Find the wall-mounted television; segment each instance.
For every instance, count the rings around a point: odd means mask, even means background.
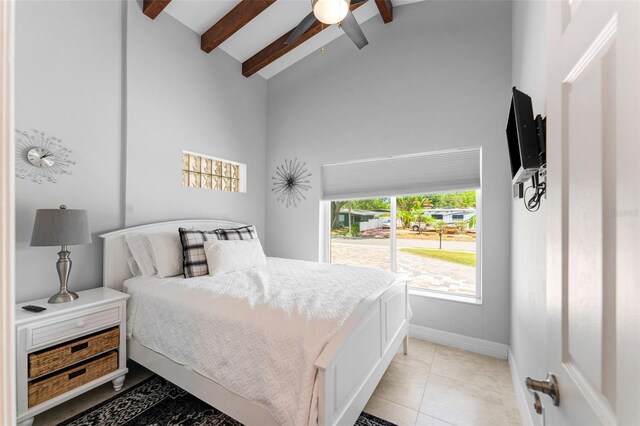
[[[535,175],[539,169],[544,157],[544,124],[540,117],[534,118],[532,102],[529,96],[513,87],[512,92],[512,97],[506,131],[513,185],[524,183]]]

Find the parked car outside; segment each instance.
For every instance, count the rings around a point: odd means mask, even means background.
[[[389,218],[385,218],[384,220],[383,218],[382,228],[389,229],[390,229],[391,225],[391,219]],[[397,220],[399,221],[396,224],[396,229],[398,229],[402,227],[402,225],[401,221]]]
[[[428,224],[424,222],[419,222],[421,223],[415,222],[411,222],[410,227],[411,230],[416,231],[420,231],[418,230],[424,231],[428,229]]]

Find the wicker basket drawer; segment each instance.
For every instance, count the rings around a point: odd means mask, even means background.
[[[118,348],[120,337],[118,326],[100,332],[33,353],[28,355],[28,378],[35,378],[76,363],[108,350]]]
[[[35,380],[29,383],[28,388],[28,406],[33,407],[46,401],[117,370],[118,364],[117,351],[113,351],[93,359],[59,372],[50,376]]]

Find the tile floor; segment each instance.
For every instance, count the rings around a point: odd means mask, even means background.
[[[401,426],[480,425],[520,425],[521,421],[511,380],[511,375],[507,361],[418,340],[410,339],[409,355],[397,354],[365,408],[366,412],[385,419]]]
[[[402,426],[483,425],[520,425],[520,418],[511,381],[510,371],[506,361],[411,338],[409,355],[397,354],[365,408],[366,412]],[[68,402],[36,416],[34,426],[45,426],[54,425],[114,395],[112,385],[108,383]],[[130,372],[125,382],[125,389],[132,386],[150,376],[151,372],[130,361]]]

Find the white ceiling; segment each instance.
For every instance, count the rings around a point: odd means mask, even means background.
[[[242,63],[281,36],[294,28],[311,10],[311,0],[278,0],[218,47]],[[200,35],[237,5],[241,0],[174,0],[165,8],[163,13],[167,13]],[[258,74],[267,79],[275,75],[345,33],[334,25],[294,49],[258,72]],[[361,24],[379,14],[375,1],[371,0],[356,10],[353,14]],[[423,0],[391,0],[394,7]]]

